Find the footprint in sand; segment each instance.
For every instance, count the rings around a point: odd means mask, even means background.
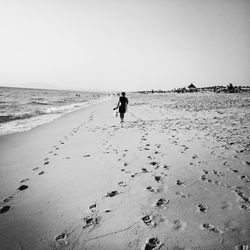
[[[30,179],[27,178],[22,180],[21,179],[20,183],[23,183],[28,181]]]
[[[10,210],[10,206],[4,206],[0,208],[0,214],[5,213]]]
[[[155,169],[157,169],[161,166],[158,165],[157,164],[154,168]]]
[[[220,229],[216,228],[214,228],[216,227],[208,223],[203,223],[201,226],[201,228],[211,232],[218,233],[223,233]]]
[[[164,166],[163,164],[163,168],[167,170],[169,170],[170,166],[169,166],[165,164]]]
[[[184,181],[178,180],[176,181],[176,185],[184,185],[186,183]]]
[[[161,198],[156,202],[155,206],[159,208],[162,208],[166,206],[169,202],[169,200],[162,198]]]
[[[194,154],[192,157],[192,159],[194,159],[198,158],[198,155]]]
[[[62,246],[67,246],[68,244],[67,238],[67,234],[66,233],[63,233],[59,234],[60,235],[54,237],[54,239],[59,245],[60,246],[64,247]]]
[[[227,201],[223,201],[221,205],[221,209],[225,210],[228,209],[232,209],[232,203]]]
[[[125,183],[122,181],[117,184],[121,187],[126,187],[127,186],[126,183]]]
[[[248,204],[244,204],[240,206],[241,209],[246,211],[250,210],[250,205]]]
[[[235,250],[249,250],[249,246],[247,245],[239,245],[235,247]]]
[[[181,197],[182,198],[188,198],[189,196],[189,195],[178,191],[177,190],[176,195]]]
[[[147,215],[143,217],[142,216],[142,221],[148,226],[153,226],[154,224],[152,220],[152,216]]]
[[[222,177],[224,175],[218,171],[214,170],[212,170],[212,173],[218,177]]]
[[[243,161],[244,164],[248,166],[250,166],[250,161]]]
[[[208,174],[209,172],[206,170],[202,170],[204,174]]]
[[[166,173],[162,172],[161,171],[161,175],[168,176]]]
[[[8,197],[3,200],[4,203],[6,203],[12,200],[13,196],[12,195]]]
[[[108,192],[105,197],[113,197],[119,194],[119,192],[117,191],[110,191],[112,192]]]
[[[159,165],[158,164],[158,162],[157,162],[154,161],[149,163],[153,166]]]
[[[240,173],[239,172],[238,170],[234,169],[227,169],[229,170],[236,174]]]
[[[159,183],[162,179],[161,176],[154,176],[155,181]]]
[[[96,204],[93,204],[89,206],[89,208],[92,212],[92,210],[96,210],[96,206],[97,208]]]
[[[133,178],[139,174],[137,173],[135,173],[130,176]]]
[[[198,204],[197,208],[198,206],[198,211],[204,213],[206,213],[208,208],[206,205],[202,204]]]
[[[182,221],[178,220],[174,220],[172,223],[172,228],[171,226],[172,230],[176,231],[183,230],[184,230],[186,226],[186,223]]]
[[[94,217],[88,216],[84,218],[85,226],[84,224],[83,229],[85,229],[91,226],[95,226],[99,224],[100,220],[100,217]]]
[[[160,240],[156,237],[152,238],[150,238],[146,243],[144,249],[145,250],[153,250],[153,249],[155,250],[160,248],[162,244],[161,244]]]
[[[202,181],[206,181],[210,183],[212,183],[212,180],[207,178],[206,175],[202,175],[201,178]]]
[[[249,176],[243,175],[241,176],[240,177],[240,178],[242,181],[248,183],[246,182],[250,182],[250,181],[248,177]]]
[[[241,201],[249,203],[247,202],[250,202],[250,198],[246,196],[243,192],[237,189],[235,190],[234,190],[239,197],[240,197]]]
[[[157,189],[152,188],[152,186],[150,186],[146,187],[147,190],[151,192],[157,192]]]
[[[20,191],[22,191],[28,188],[28,186],[26,185],[22,185],[17,189]]]
[[[184,148],[184,150],[187,150],[189,148],[185,145],[180,146]]]

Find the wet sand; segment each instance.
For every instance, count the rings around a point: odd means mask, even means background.
[[[27,132],[0,137],[0,249],[186,249],[241,249],[250,244],[250,197],[250,153],[250,119],[249,111],[250,97],[249,93],[238,94],[186,93],[180,94],[129,95],[130,105],[122,128],[118,118],[112,118],[112,109],[117,103],[116,98],[64,116],[57,120]]]

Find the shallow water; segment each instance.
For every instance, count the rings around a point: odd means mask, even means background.
[[[65,114],[87,106],[105,96],[103,93],[91,92],[68,91],[62,90],[29,89],[21,88],[14,88],[0,87],[0,135],[8,134],[16,132],[20,132],[30,130],[30,129],[39,125],[47,123]]]

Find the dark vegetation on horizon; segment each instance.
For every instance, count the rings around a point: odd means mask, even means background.
[[[163,93],[178,93],[197,92],[206,92],[225,93],[235,93],[250,92],[250,86],[233,86],[233,84],[231,82],[229,85],[225,86],[220,85],[216,86],[204,87],[197,87],[192,83],[187,87],[180,88],[169,90],[170,91],[162,90],[154,90],[138,91],[134,92],[137,93],[144,94]]]

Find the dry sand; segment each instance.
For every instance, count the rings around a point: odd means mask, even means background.
[[[112,109],[117,103],[116,98],[64,116],[46,125],[40,126],[31,131],[0,137],[0,249],[76,249],[115,249],[184,249],[247,249],[250,244],[250,192],[249,188],[250,178],[250,137],[249,114],[250,94],[229,94],[195,93],[193,94],[139,95],[128,96],[130,103],[123,129],[119,123],[119,118],[112,118]]]

